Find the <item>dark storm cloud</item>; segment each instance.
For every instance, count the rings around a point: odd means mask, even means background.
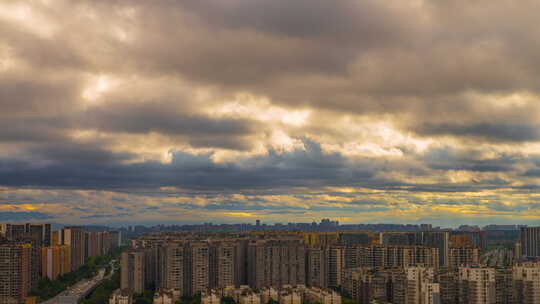
[[[406,16],[396,14],[398,10],[387,7],[376,1],[357,1],[345,0],[337,3],[320,0],[301,0],[292,2],[283,0],[268,1],[236,0],[230,1],[204,0],[193,2],[183,2],[179,4],[197,14],[205,21],[217,27],[225,27],[253,29],[265,33],[290,36],[309,39],[323,37],[344,42],[363,40],[363,44],[367,45],[380,41],[392,41],[405,39],[405,34],[410,24],[405,20]]]
[[[0,112],[0,118],[5,119],[28,116],[35,117],[39,115],[44,116],[67,112],[79,106],[75,103],[78,99],[82,83],[75,75],[51,75],[36,75],[32,77],[25,73],[19,73],[9,74],[0,72],[0,104],[2,108]]]
[[[250,145],[243,137],[252,134],[256,126],[255,122],[245,119],[217,118],[196,114],[192,114],[185,110],[174,106],[174,102],[158,102],[135,102],[128,102],[108,104],[85,111],[80,120],[82,125],[88,128],[107,132],[143,134],[155,133],[171,136],[187,136],[190,143],[195,147],[219,147],[233,149],[248,149]]]
[[[35,117],[17,118],[8,117],[0,120],[0,142],[20,143],[21,142],[40,143],[51,141],[60,141],[65,140],[65,134],[69,124],[63,121],[59,121],[58,119]]]
[[[539,141],[540,137],[540,126],[529,124],[510,124],[501,122],[499,123],[477,123],[468,125],[452,124],[425,124],[421,126],[415,131],[421,135],[426,136],[450,135],[458,137],[469,137],[491,141],[512,142]]]
[[[449,147],[442,147],[429,150],[424,155],[422,159],[428,167],[438,170],[462,170],[484,172],[506,172],[515,170],[514,165],[525,160],[523,159],[519,159],[518,156],[501,153],[494,157],[492,156],[488,157],[484,156],[480,150],[462,150]]]
[[[531,170],[527,170],[524,174],[524,176],[529,177],[540,177],[540,169],[529,169]]]
[[[435,194],[440,193],[452,193],[475,192],[479,192],[485,190],[494,190],[501,189],[501,185],[492,185],[488,183],[438,183],[435,185],[423,185],[419,184],[399,185],[391,187],[387,187],[386,190],[402,190],[414,193],[414,192],[429,193]]]
[[[528,206],[520,205],[507,205],[503,203],[499,202],[492,202],[487,205],[489,209],[491,209],[497,211],[513,211],[522,212],[528,210],[529,208]]]
[[[85,189],[105,189],[123,191],[123,189],[155,189],[161,187],[175,187],[188,190],[217,191],[227,190],[231,191],[265,189],[270,191],[274,189],[282,191],[296,187],[306,187],[315,188],[329,186],[357,186],[376,189],[395,190],[405,190],[415,192],[464,192],[510,186],[503,180],[486,180],[470,183],[439,183],[431,185],[421,185],[390,180],[378,177],[377,172],[398,172],[403,169],[398,165],[370,159],[351,160],[338,153],[328,154],[323,152],[319,143],[304,139],[305,150],[299,149],[283,153],[276,153],[272,151],[266,156],[254,156],[239,162],[216,163],[212,159],[212,154],[195,155],[183,152],[173,152],[171,163],[147,162],[132,162],[134,155],[126,154],[116,154],[91,145],[81,149],[79,145],[52,147],[32,150],[33,158],[44,160],[38,167],[31,161],[24,160],[0,159],[0,184],[15,187],[51,187]],[[471,151],[460,156],[455,151],[439,150],[430,153],[425,162],[437,170],[507,171],[515,161],[509,158],[499,163],[494,160],[489,161],[475,160]],[[367,204],[380,204],[372,201],[355,201],[350,205]]]
[[[99,144],[95,144],[69,143],[64,143],[46,144],[31,148],[27,150],[27,153],[31,155],[34,159],[40,159],[46,161],[70,164],[83,164],[95,165],[114,164],[134,159],[136,155],[129,153],[116,153],[106,150]]]
[[[347,206],[343,207],[329,206],[315,206],[310,208],[311,210],[316,211],[321,211],[326,212],[335,211],[356,212],[379,212],[391,210],[389,208],[383,207],[361,206]]]
[[[258,204],[248,204],[242,201],[237,201],[226,200],[218,202],[202,205],[190,204],[178,204],[178,207],[192,209],[216,211],[245,211],[254,212],[259,211],[282,212],[288,212],[325,211],[334,211],[365,212],[385,211],[390,209],[383,207],[388,204],[384,202],[365,204],[358,204],[354,202],[339,205],[339,206],[332,204],[338,202],[325,202],[328,206],[321,205],[300,207],[288,205],[286,201],[277,203],[275,202],[266,202]]]
[[[0,212],[0,221],[23,221],[28,220],[26,221],[39,220],[48,220],[52,218],[50,215],[41,212],[31,211],[15,211],[11,212]]]
[[[208,155],[195,155],[176,151],[170,164],[151,162],[121,163],[130,159],[133,155],[116,154],[93,147],[82,149],[78,147],[63,147],[34,150],[35,158],[49,159],[55,162],[37,167],[30,162],[0,159],[0,184],[11,186],[35,186],[101,189],[130,188],[151,188],[169,186],[174,186],[191,189],[203,189],[207,190],[265,188],[280,187],[336,185],[369,181],[374,175],[375,166],[368,162],[352,163],[339,154],[323,154],[318,143],[306,141],[307,150],[296,150],[282,154],[272,152],[267,156],[252,157],[241,163],[215,163]]]
[[[85,112],[84,115],[88,122],[89,126],[94,126],[104,131],[135,133],[144,133],[155,132],[176,135],[190,133],[196,135],[212,134],[217,135],[229,134],[232,136],[242,135],[248,133],[250,129],[249,121],[242,120],[214,118],[194,115],[190,116],[170,106],[172,105],[158,102],[143,103],[145,104],[133,103],[126,103],[119,105],[106,105],[102,107]]]
[[[236,202],[227,200],[217,203],[210,203],[202,206],[194,204],[179,204],[178,207],[183,208],[196,209],[209,210],[213,211],[215,210],[222,211],[220,210],[235,211],[253,211],[276,210],[288,210],[292,211],[297,210],[306,210],[306,208],[292,206],[282,205],[283,204],[273,206],[268,204],[249,205],[244,202]]]
[[[134,214],[126,213],[116,213],[112,214],[96,214],[85,216],[81,216],[81,219],[99,219],[106,218],[125,217],[130,217],[134,216]]]

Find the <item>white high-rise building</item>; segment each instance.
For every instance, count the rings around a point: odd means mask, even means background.
[[[406,304],[431,304],[440,303],[440,295],[439,284],[435,282],[435,272],[434,268],[418,267],[409,267],[405,269],[407,282],[406,299]]]

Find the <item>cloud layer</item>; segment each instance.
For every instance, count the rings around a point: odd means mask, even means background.
[[[346,222],[438,222],[450,225],[489,221],[533,223],[539,219],[540,143],[540,72],[536,1],[506,2],[494,6],[488,1],[367,1],[279,0],[121,1],[13,0],[0,3],[0,217],[50,219],[61,222],[174,222],[207,221],[225,222],[261,219],[268,221],[309,221],[331,216]]]

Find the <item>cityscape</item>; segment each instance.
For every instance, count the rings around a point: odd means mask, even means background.
[[[283,304],[352,304],[375,303],[429,304],[488,303],[501,304],[540,303],[540,227],[513,225],[462,226],[456,229],[435,227],[431,224],[411,225],[384,224],[356,225],[342,225],[330,219],[323,219],[319,222],[268,225],[260,222],[226,225],[207,223],[192,225],[129,226],[116,229],[103,226],[68,226],[52,231],[50,223],[1,223],[0,229],[0,303],[88,304],[93,303],[126,304],[170,304],[184,303],[217,304],[225,303],[256,304],[278,303]]]
[[[0,0],[0,304],[540,304],[540,51],[539,0]]]

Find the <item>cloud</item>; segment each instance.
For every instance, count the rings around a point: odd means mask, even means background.
[[[256,126],[254,122],[245,119],[215,118],[196,114],[186,113],[174,106],[174,103],[158,102],[108,104],[85,111],[81,118],[83,125],[90,129],[95,129],[105,132],[141,134],[157,133],[173,137],[187,136],[190,143],[195,147],[214,147],[232,149],[250,149],[250,144],[243,137],[251,134]]]
[[[515,142],[538,141],[540,138],[539,126],[526,124],[510,124],[502,122],[503,123],[478,123],[469,125],[445,124],[433,125],[435,124],[426,124],[419,127],[416,131],[418,133],[425,136],[449,135],[459,137],[469,137],[483,140],[509,142]]]
[[[173,186],[178,188],[215,190],[226,189],[242,189],[303,186],[321,186],[327,184],[352,183],[348,180],[360,183],[364,180],[368,180],[374,176],[374,166],[366,162],[352,163],[339,154],[325,154],[318,143],[304,139],[305,148],[282,153],[271,151],[268,155],[250,157],[241,162],[215,163],[209,154],[197,155],[179,151],[172,153],[172,161],[168,164],[153,162],[123,162],[131,159],[132,155],[117,154],[94,147],[73,146],[43,147],[32,151],[35,159],[40,158],[54,162],[37,167],[33,166],[31,161],[18,161],[7,159],[0,160],[0,183],[9,186],[65,187],[98,189],[103,188],[113,189],[117,188],[152,188]]]
[[[532,221],[537,214],[519,215],[531,193],[538,188],[540,105],[537,14],[538,1],[507,2],[494,6],[488,1],[361,1],[285,0],[115,1],[15,1],[0,2],[0,197],[8,211],[23,212],[22,205],[30,204],[47,216],[46,205],[67,220],[104,221],[134,215],[148,221],[181,218],[228,219],[242,213],[280,221],[287,217],[309,221],[319,216],[351,217],[359,221],[440,219],[436,213],[450,214],[453,221],[464,213],[483,220],[517,215],[523,223]],[[490,205],[488,198],[501,204]]]
[[[519,156],[502,153],[485,153],[488,151],[483,151],[476,149],[465,150],[448,147],[429,149],[423,156],[423,160],[430,168],[438,170],[463,170],[485,172],[502,172],[515,170],[514,165],[523,160],[518,157]]]
[[[25,212],[0,212],[0,220],[3,221],[34,221],[49,220],[53,218],[51,215],[40,212],[36,212],[29,211]]]

